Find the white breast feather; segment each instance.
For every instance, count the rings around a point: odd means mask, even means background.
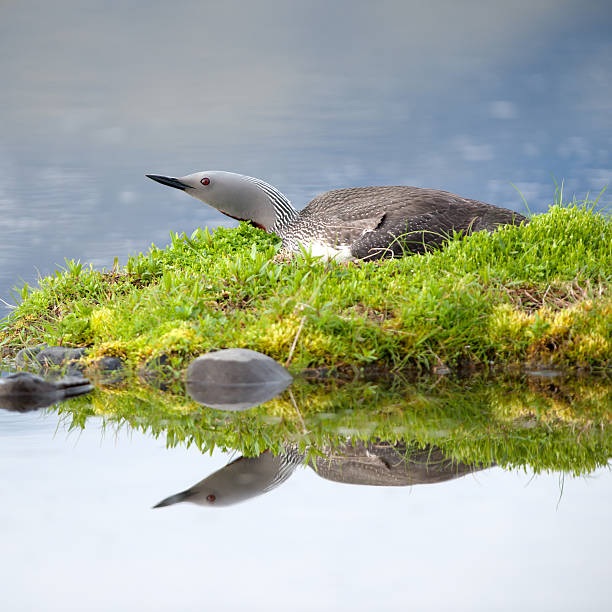
[[[341,262],[354,261],[355,257],[351,253],[351,249],[349,245],[338,245],[338,247],[334,247],[322,243],[318,241],[313,241],[306,244],[301,243],[305,250],[315,257],[322,257],[325,261],[334,259],[334,261]]]

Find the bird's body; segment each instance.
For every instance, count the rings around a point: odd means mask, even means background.
[[[525,218],[512,211],[443,191],[405,186],[380,186],[333,190],[317,196],[300,212],[299,216],[277,232],[290,250],[298,250],[298,244],[311,244],[314,255],[327,248],[338,253],[337,258],[341,260],[360,259],[375,259],[422,252],[428,247],[441,244],[455,231],[471,232],[484,229],[493,231],[498,225],[517,223]]]
[[[454,232],[492,231],[500,225],[521,223],[527,219],[513,211],[444,191],[406,186],[380,186],[340,189],[326,192],[315,198],[299,213],[279,190],[259,179],[226,172],[211,171],[192,174],[178,179],[148,174],[153,180],[183,190],[229,216],[236,219],[249,221],[255,225],[280,236],[286,249],[294,252],[304,248],[313,254],[342,261],[401,256],[421,252],[441,244]]]

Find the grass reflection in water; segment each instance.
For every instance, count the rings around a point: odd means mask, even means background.
[[[517,376],[494,377],[481,375],[461,380],[427,378],[409,382],[400,377],[377,381],[312,381],[299,379],[284,393],[263,405],[244,412],[223,412],[204,407],[190,399],[180,387],[164,392],[138,386],[99,390],[90,395],[73,399],[54,408],[67,420],[70,428],[85,427],[88,417],[101,415],[108,427],[128,426],[156,436],[165,436],[168,446],[195,445],[204,453],[216,448],[236,451],[247,457],[255,457],[268,450],[274,454],[283,453],[289,445],[304,454],[304,462],[321,463],[319,459],[345,453],[349,442],[353,450],[363,442],[377,443],[381,441],[407,449],[406,456],[418,449],[437,449],[447,460],[470,465],[477,469],[495,464],[505,468],[518,467],[538,473],[544,471],[560,471],[573,475],[583,475],[607,464],[612,454],[612,380],[606,377],[558,377],[554,378]]]

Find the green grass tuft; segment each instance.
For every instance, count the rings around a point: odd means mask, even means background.
[[[66,268],[42,279],[34,291],[26,286],[18,291],[22,301],[0,325],[0,345],[9,351],[37,343],[90,346],[92,359],[108,354],[125,356],[134,368],[151,357],[167,353],[181,367],[198,354],[225,347],[243,347],[261,351],[284,363],[294,346],[291,365],[296,370],[314,366],[365,366],[373,363],[392,368],[415,367],[426,370],[441,362],[449,365],[529,362],[608,369],[612,364],[612,221],[587,203],[552,206],[548,213],[533,216],[529,225],[505,227],[496,232],[454,237],[442,251],[393,260],[345,265],[321,262],[305,253],[288,261],[275,261],[281,241],[243,223],[238,229],[196,230],[191,236],[171,234],[171,244],[130,258],[126,266],[100,272],[76,262],[67,262]]]

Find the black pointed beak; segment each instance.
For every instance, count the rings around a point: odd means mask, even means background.
[[[190,186],[181,182],[181,181],[176,178],[168,177],[157,175],[151,175],[147,174],[146,176],[151,179],[164,185],[172,187],[182,190],[184,190],[191,187]]]

